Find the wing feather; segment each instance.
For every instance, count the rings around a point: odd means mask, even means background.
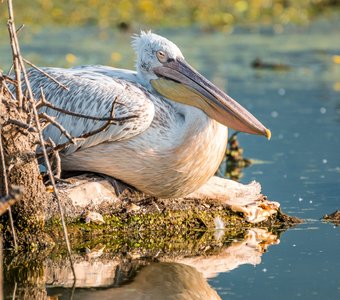
[[[110,118],[113,111],[113,118],[124,119],[134,116],[133,118],[117,122],[111,125],[105,130],[69,146],[65,150],[66,154],[102,143],[128,139],[141,133],[149,127],[154,117],[154,105],[151,99],[152,95],[145,89],[137,83],[132,82],[107,76],[90,70],[85,68],[75,69],[44,68],[43,70],[66,86],[69,90],[64,89],[41,73],[33,69],[29,70],[29,77],[33,92],[38,100],[41,96],[40,88],[42,88],[46,99],[55,106],[61,109],[84,115],[102,118]],[[78,137],[87,133],[97,130],[105,125],[107,121],[96,120],[69,115],[50,108],[42,108],[42,110],[51,116],[56,117],[58,122],[74,137]],[[49,125],[44,131],[44,137],[50,137],[57,145],[67,142],[67,138],[54,125]]]

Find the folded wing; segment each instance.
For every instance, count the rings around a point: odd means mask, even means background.
[[[92,67],[84,68],[70,69],[46,68],[42,69],[68,88],[68,90],[63,88],[40,72],[33,69],[29,70],[29,77],[33,92],[37,100],[41,97],[41,88],[42,88],[46,99],[55,106],[69,112],[99,118],[113,118],[118,119],[104,130],[89,137],[79,141],[74,145],[70,145],[64,150],[66,155],[78,150],[94,146],[106,142],[118,141],[131,138],[145,131],[150,125],[154,116],[154,105],[151,99],[152,95],[137,83],[132,82],[135,78],[134,74],[128,74],[123,72],[122,76],[118,76],[119,70],[106,75],[95,71]],[[41,110],[51,116],[56,117],[58,122],[74,137],[78,137],[104,127],[107,122],[106,120],[96,120],[72,115],[49,108],[42,108]],[[50,124],[44,131],[45,138],[50,137],[57,145],[62,144],[68,141],[58,128]],[[131,77],[131,81],[125,79]],[[117,74],[117,78],[113,77]]]

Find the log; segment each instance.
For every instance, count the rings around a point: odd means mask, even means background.
[[[58,189],[62,198],[65,209],[65,213],[69,220],[79,218],[85,211],[91,211],[105,215],[109,215],[123,208],[128,211],[130,203],[142,203],[146,201],[152,202],[156,205],[160,204],[164,210],[164,208],[175,210],[188,210],[196,207],[197,203],[206,207],[213,206],[220,206],[233,211],[242,213],[246,221],[253,223],[258,223],[266,220],[271,216],[277,213],[279,209],[279,203],[267,200],[261,193],[261,187],[259,183],[255,182],[246,185],[230,180],[214,176],[208,182],[195,192],[183,198],[171,199],[157,199],[144,194],[124,185],[120,182],[113,179],[109,180],[104,177],[91,174],[85,174],[68,179],[68,183],[62,183],[58,185]],[[53,218],[57,216],[56,206],[48,205],[47,219]]]

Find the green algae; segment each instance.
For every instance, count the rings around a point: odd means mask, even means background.
[[[269,245],[275,244],[280,235],[289,227],[295,225],[299,220],[287,216],[279,212],[271,217],[265,222],[254,224],[246,222],[241,214],[235,213],[220,206],[214,206],[204,209],[200,207],[184,210],[175,210],[168,208],[160,212],[156,211],[142,212],[145,208],[132,212],[119,212],[109,215],[104,215],[105,224],[85,223],[83,218],[68,221],[67,225],[72,251],[72,258],[74,263],[86,260],[98,259],[104,263],[110,261],[118,262],[130,272],[136,264],[138,268],[153,261],[170,261],[183,257],[205,257],[224,254],[224,250],[247,239],[250,231],[262,230],[269,233],[266,237],[259,234],[259,238],[257,251],[263,253]],[[48,235],[53,243],[43,251],[37,251],[31,247],[25,251],[21,251],[19,255],[13,252],[6,252],[4,257],[5,275],[5,282],[20,282],[22,289],[21,293],[34,290],[39,296],[44,290],[44,276],[47,265],[56,267],[60,269],[69,268],[68,255],[64,241],[61,223],[59,217],[46,221],[44,234]],[[216,229],[216,218],[219,218],[219,228],[224,222],[224,229]]]
[[[124,213],[104,216],[105,224],[86,223],[80,218],[72,222],[68,222],[67,226],[72,247],[76,252],[81,251],[86,248],[91,249],[95,248],[99,244],[105,246],[105,251],[117,255],[121,252],[127,253],[133,251],[150,255],[159,251],[166,253],[172,253],[180,251],[187,251],[197,253],[197,249],[203,249],[208,246],[211,250],[214,245],[220,245],[244,236],[250,228],[265,228],[269,231],[277,234],[298,221],[286,216],[280,212],[262,223],[254,224],[245,221],[242,215],[219,207],[215,207],[205,210],[196,209],[181,211],[167,210],[161,213],[149,212],[151,213]],[[53,219],[46,224],[46,232],[56,241],[63,238],[62,232],[62,228],[58,219]],[[215,235],[216,231],[221,230],[215,228],[215,221],[217,217],[224,222],[223,237],[216,241]]]

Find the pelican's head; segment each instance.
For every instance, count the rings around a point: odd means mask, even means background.
[[[147,86],[151,85],[158,93],[167,98],[174,101],[197,107],[206,113],[209,117],[226,126],[234,129],[252,134],[265,135],[269,140],[271,135],[270,131],[247,110],[203,76],[187,63],[178,47],[173,43],[165,38],[150,32],[143,32],[138,36],[134,37],[132,44],[137,54],[137,71],[140,78]]]

